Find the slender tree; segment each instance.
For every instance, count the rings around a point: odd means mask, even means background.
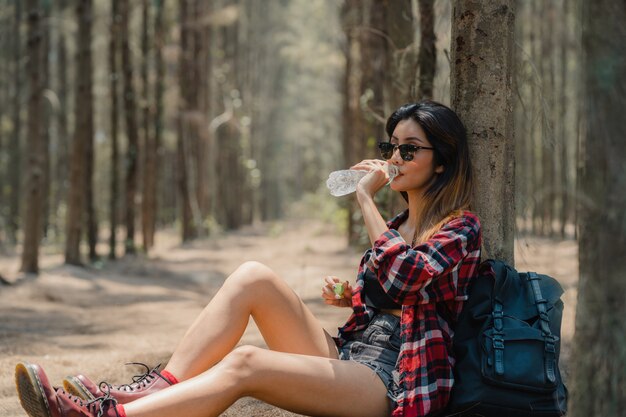
[[[60,216],[59,208],[66,199],[67,195],[68,164],[69,160],[68,156],[69,152],[69,122],[68,115],[70,111],[68,103],[69,89],[68,76],[67,41],[64,26],[58,29],[57,48],[57,54],[58,58],[57,71],[57,94],[59,101],[59,107],[55,114],[57,128],[56,133],[56,160],[55,171],[53,177],[55,179],[54,183],[52,201],[52,215],[56,217]],[[63,22],[67,8],[67,0],[60,0],[56,6],[56,14],[62,18],[58,19]],[[54,230],[56,237],[60,235],[61,226],[58,220],[53,223]]]
[[[146,130],[146,145],[144,149],[145,160],[144,167],[143,195],[142,202],[142,227],[144,248],[147,250],[154,246],[154,235],[156,227],[157,211],[157,185],[160,171],[158,162],[163,138],[163,95],[165,87],[165,67],[163,59],[163,49],[165,37],[165,29],[163,16],[164,0],[157,0],[155,4],[154,31],[154,42],[153,47],[155,59],[156,77],[154,84],[154,130],[150,130],[148,125],[144,126]]]
[[[38,273],[39,266],[38,261],[43,211],[44,175],[44,154],[46,150],[43,143],[41,129],[43,90],[41,69],[42,61],[42,29],[41,24],[42,11],[38,0],[28,0],[25,5],[28,12],[28,58],[26,72],[28,76],[29,93],[28,108],[27,163],[25,167],[25,187],[26,191],[24,209],[24,242],[22,256],[21,271],[29,273]]]
[[[192,80],[190,76],[191,71],[192,41],[191,14],[189,10],[190,6],[188,0],[182,0],[180,3],[181,49],[179,71],[179,84],[181,97],[177,122],[178,127],[177,150],[177,182],[181,208],[181,223],[182,241],[186,242],[196,237],[196,231],[193,224],[193,220],[189,182],[188,152],[189,140],[187,137],[190,132],[188,125],[188,111],[190,104],[190,98],[193,92]]]
[[[93,0],[79,0],[76,4],[76,15],[78,23],[77,40],[76,67],[77,75],[76,79],[77,85],[75,92],[75,129],[72,144],[70,167],[70,187],[68,195],[68,206],[66,226],[66,235],[65,262],[70,264],[81,265],[80,244],[86,207],[87,165],[86,156],[87,142],[93,141],[93,107],[92,74],[91,33],[93,21]]]
[[[23,81],[21,64],[22,60],[22,38],[21,34],[22,16],[22,0],[14,0],[14,12],[13,43],[12,47],[13,53],[13,82],[14,86],[12,99],[13,119],[13,125],[12,138],[8,149],[9,155],[8,169],[10,193],[9,198],[9,211],[7,232],[8,236],[8,241],[14,244],[17,243],[17,234],[19,227],[19,218],[21,195],[20,176],[22,155],[21,149],[22,125],[22,85]]]
[[[152,127],[151,118],[151,108],[149,94],[150,88],[150,84],[148,76],[148,65],[150,57],[149,29],[150,23],[149,18],[150,7],[147,0],[142,0],[142,63],[141,68],[143,101],[142,99],[143,142],[142,151],[143,164],[142,217],[142,229],[143,247],[146,252],[152,247],[154,234],[154,214],[156,210],[156,180],[155,176],[156,166],[156,141]],[[159,4],[157,7],[162,8]]]
[[[436,36],[434,30],[434,0],[419,0],[420,25],[421,37],[418,59],[419,67],[419,81],[417,95],[418,99],[433,98],[435,70],[436,70]]]
[[[475,168],[476,192],[473,200],[474,208],[483,222],[483,243],[489,256],[513,263],[513,241],[515,225],[514,202],[514,160],[512,88],[515,2],[511,0],[488,0],[482,1],[456,0],[454,4],[452,38],[451,100],[452,105],[466,125],[470,142],[470,152]]]
[[[119,128],[119,87],[120,71],[119,67],[120,25],[120,19],[119,0],[111,0],[111,17],[108,54],[109,76],[110,124],[111,152],[111,164],[109,214],[110,231],[109,238],[109,259],[116,259],[116,254],[117,233],[119,209],[119,140],[118,136]]]
[[[50,214],[51,168],[52,162],[50,157],[51,139],[51,120],[54,109],[51,100],[42,101],[41,139],[42,141],[42,146],[45,150],[42,155],[42,232],[43,238],[47,238],[50,224]],[[51,0],[45,0],[41,2],[42,8],[42,13],[41,36],[42,42],[41,49],[41,75],[42,97],[44,90],[49,97],[52,95],[51,76],[51,63],[50,61],[52,29],[51,21],[52,15],[52,7]]]
[[[626,107],[626,46],[626,10],[622,3],[609,0],[587,0],[582,3],[584,112],[587,126],[581,158],[579,209],[580,213],[579,263],[580,275],[574,340],[572,397],[570,414],[574,417],[626,416],[626,350],[623,345],[626,338],[626,302],[626,258],[623,251],[626,246],[626,196],[625,145],[626,131],[623,121],[623,112]]]
[[[131,57],[129,28],[130,14],[130,4],[129,0],[120,0],[120,26],[121,48],[123,79],[123,98],[126,128],[126,133],[128,140],[126,159],[126,178],[125,221],[126,227],[125,250],[125,254],[134,254],[136,250],[134,241],[135,235],[135,201],[137,190],[137,164],[139,148],[136,109],[136,102],[135,91],[133,83],[133,65]]]

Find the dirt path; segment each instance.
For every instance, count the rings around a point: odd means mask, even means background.
[[[136,370],[122,365],[133,360],[150,364],[165,363],[189,324],[207,303],[229,273],[245,260],[258,260],[270,266],[292,286],[331,333],[347,318],[349,311],[324,305],[319,296],[321,280],[328,273],[353,280],[361,253],[346,248],[345,239],[333,231],[329,225],[307,220],[285,222],[250,228],[215,239],[206,240],[183,246],[177,245],[175,236],[165,233],[159,236],[159,245],[149,259],[141,257],[106,264],[100,269],[86,269],[62,265],[60,255],[43,255],[40,278],[10,287],[0,287],[0,415],[7,417],[24,416],[16,396],[13,380],[13,372],[16,361],[25,360],[42,364],[52,381],[59,382],[67,374],[82,372],[96,379],[119,383],[128,382]],[[519,269],[532,269],[556,276],[567,290],[565,297],[566,309],[563,326],[563,354],[566,362],[573,328],[575,288],[577,278],[576,245],[572,241],[559,242],[531,239],[518,242],[517,259]],[[223,416],[292,416],[296,415],[250,399],[241,399]],[[18,259],[0,257],[0,272],[10,279],[18,267]],[[263,346],[263,341],[255,326],[251,323],[241,343]]]

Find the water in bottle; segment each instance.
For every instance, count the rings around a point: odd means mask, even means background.
[[[360,170],[341,170],[330,173],[330,174],[326,184],[332,195],[337,197],[349,194],[355,191],[358,183],[368,172]],[[394,165],[385,164],[385,168],[388,172],[389,178],[390,183],[398,173],[398,168]]]

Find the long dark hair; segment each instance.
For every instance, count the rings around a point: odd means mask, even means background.
[[[466,131],[465,127],[455,112],[445,105],[433,101],[428,100],[404,105],[396,110],[388,119],[386,125],[386,133],[391,137],[398,123],[403,120],[412,120],[419,124],[426,134],[427,138],[434,150],[434,166],[444,166],[444,171],[436,175],[424,194],[426,205],[417,234],[419,242],[423,242],[431,236],[451,217],[457,216],[461,211],[469,209],[471,197],[473,190],[473,178]],[[407,201],[407,195],[403,192],[403,196]]]

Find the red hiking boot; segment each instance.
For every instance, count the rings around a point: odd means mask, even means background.
[[[15,380],[19,398],[22,406],[30,417],[122,417],[118,412],[116,399],[107,394],[93,401],[84,402],[80,399],[71,395],[60,389],[55,390],[50,384],[46,375],[40,366],[27,363],[18,363],[15,372]]]
[[[146,368],[146,372],[142,374],[134,376],[132,383],[115,386],[110,385],[105,382],[96,385],[87,377],[81,374],[66,377],[63,382],[65,391],[84,400],[90,401],[103,396],[107,393],[121,404],[125,404],[168,387],[175,383],[175,378],[170,374],[165,371],[159,373],[159,364],[151,370],[147,365],[140,363],[132,363]]]

